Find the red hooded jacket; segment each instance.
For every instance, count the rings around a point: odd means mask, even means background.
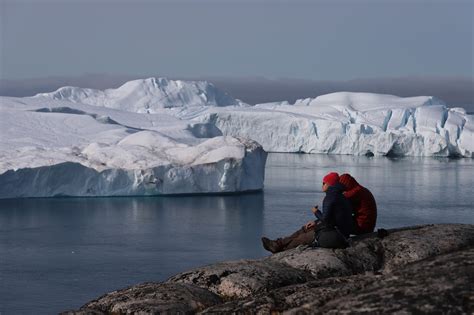
[[[354,233],[359,234],[369,233],[373,232],[376,224],[377,214],[377,206],[373,195],[368,189],[362,186],[349,174],[344,174],[340,176],[340,182],[345,188],[344,196],[350,200],[355,216],[356,225]]]

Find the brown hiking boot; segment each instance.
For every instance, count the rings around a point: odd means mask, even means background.
[[[274,253],[281,251],[281,247],[277,241],[274,241],[269,239],[265,237],[262,237],[261,239],[263,246],[266,250],[271,252]]]

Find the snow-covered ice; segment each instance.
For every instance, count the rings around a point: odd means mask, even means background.
[[[164,113],[156,114],[137,113],[55,99],[45,96],[26,98],[0,97],[0,184],[0,198],[66,196],[113,196],[237,192],[259,190],[263,188],[266,153],[255,141],[225,136],[213,125],[190,121],[184,121]],[[129,101],[132,108],[137,108],[132,97]]]
[[[339,92],[308,99],[297,100],[292,106],[283,102],[259,104],[252,107],[244,107],[208,108],[204,111],[183,111],[177,116],[215,125],[223,134],[253,139],[262,145],[267,152],[295,152],[337,154],[409,156],[447,156],[474,157],[474,116],[466,114],[462,108],[448,108],[444,102],[434,97],[424,96],[403,98],[391,95],[364,93]]]
[[[191,106],[216,106],[245,105],[240,100],[236,100],[226,93],[217,89],[214,85],[205,81],[193,81],[171,80],[164,78],[151,78],[130,81],[115,89],[100,90],[72,87],[63,87],[51,93],[40,93],[34,97],[49,98],[56,100],[67,100],[73,102],[106,107],[139,113],[155,113],[158,109]]]
[[[26,98],[0,97],[0,198],[12,197],[138,195],[235,192],[262,189],[266,152],[298,152],[336,154],[414,156],[443,156],[474,157],[474,117],[461,108],[450,108],[442,101],[432,96],[402,97],[380,94],[339,92],[306,99],[297,100],[294,104],[284,101],[251,106],[235,99],[206,82],[176,81],[160,78],[129,81],[117,89],[99,90],[68,87]]]

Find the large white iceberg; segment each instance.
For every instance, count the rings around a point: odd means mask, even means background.
[[[72,102],[67,100],[55,100],[45,95],[28,98],[16,98],[0,97],[0,198],[66,196],[114,196],[238,192],[258,190],[263,188],[266,153],[259,144],[251,140],[225,136],[211,124],[182,121],[168,114],[142,114]],[[132,97],[129,101],[133,109],[136,104]]]
[[[259,104],[251,107],[206,108],[205,111],[189,109],[181,111],[177,116],[215,125],[225,135],[237,136],[253,139],[262,145],[267,152],[294,152],[338,154],[411,156],[447,156],[474,157],[474,117],[461,108],[448,108],[444,102],[433,97],[424,96],[403,98],[391,95],[339,92],[308,99],[298,100],[292,105],[284,102]]]

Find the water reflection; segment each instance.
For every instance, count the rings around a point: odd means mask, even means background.
[[[207,241],[213,240],[207,244],[225,251],[232,239],[233,247],[244,247],[249,239],[257,239],[262,235],[264,198],[262,193],[226,196],[123,198],[100,198],[24,199],[0,200],[1,214],[0,229],[2,233],[8,233],[12,240],[26,233],[42,232],[43,237],[50,232],[52,237],[57,233],[67,233],[59,235],[63,240],[65,236],[70,242],[89,240],[95,242],[119,235],[120,242],[133,242],[158,247],[163,246],[186,247],[186,243],[197,242],[201,245],[193,244],[194,248],[204,248]]]
[[[57,312],[66,308],[77,307],[91,298],[107,291],[142,281],[163,280],[172,274],[201,265],[221,260],[257,257],[263,255],[263,250],[257,245],[262,233],[264,201],[263,192],[245,195],[201,197],[100,198],[86,199],[81,198],[0,200],[0,241],[2,256],[0,263],[0,273],[3,284],[0,288],[0,295],[5,302],[0,304],[0,312],[33,312],[46,313]],[[33,297],[25,302],[24,296]]]

